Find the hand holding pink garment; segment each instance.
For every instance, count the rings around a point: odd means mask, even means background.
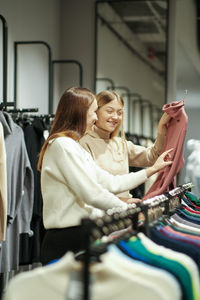
[[[187,129],[188,119],[184,109],[184,99],[178,102],[174,102],[167,104],[163,105],[163,111],[167,113],[171,118],[166,126],[167,128],[167,134],[165,144],[163,148],[163,152],[168,149],[175,148],[171,153],[171,159],[174,163],[171,165],[166,167],[158,172],[158,175],[156,180],[149,190],[142,199],[144,200],[153,197],[171,189],[175,187],[175,181],[174,179],[182,167],[184,163],[183,152],[185,137]]]

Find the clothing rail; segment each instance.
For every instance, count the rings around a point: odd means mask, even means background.
[[[111,86],[112,87],[107,87],[108,90],[109,88],[113,90],[114,90],[114,85],[115,87],[114,81],[112,79],[105,77],[107,78],[96,78],[96,82],[99,81],[104,81],[108,82]]]
[[[5,110],[6,112],[7,108],[8,107],[14,107],[15,103],[13,102],[9,102],[5,101],[1,103],[0,104],[0,110]]]
[[[125,227],[126,228],[132,224],[133,224],[129,218],[133,219],[133,216],[138,216],[138,213],[142,211],[145,208],[138,207],[134,204],[129,205],[130,208],[125,211],[117,211],[112,214],[112,210],[107,214],[101,218],[98,218],[94,220],[90,219],[83,219],[81,224],[84,230],[85,251],[84,258],[83,280],[84,288],[83,300],[90,300],[89,288],[90,280],[89,274],[90,252],[90,248],[91,238],[95,240],[105,235],[107,235],[117,230],[119,230]],[[134,219],[137,220],[137,217]]]
[[[53,86],[54,70],[54,65],[57,64],[74,64],[78,66],[79,70],[79,86],[82,87],[83,83],[83,67],[81,63],[80,62],[76,60],[63,59],[61,60],[52,60],[52,86]]]
[[[193,183],[189,182],[190,183],[183,184],[169,191],[164,193],[151,198],[147,199],[142,202],[145,205],[153,205],[154,202],[158,201],[162,202],[170,198],[171,197],[177,196],[181,194],[186,190],[188,190],[192,188],[194,186]]]
[[[149,111],[150,119],[150,136],[154,137],[153,136],[153,106],[150,100],[144,99],[142,99],[142,105],[141,110],[142,108],[142,112],[143,120],[142,118],[143,126],[142,124],[143,128],[143,135],[144,133],[144,111],[145,107],[148,107]]]
[[[148,236],[149,232],[148,219],[148,209],[160,205],[164,204],[165,209],[164,213],[169,213],[169,207],[168,205],[170,200],[173,200],[174,197],[181,196],[185,190],[189,190],[194,186],[191,182],[179,186],[168,192],[143,201],[140,205],[130,204],[128,209],[124,210],[120,208],[109,209],[105,215],[101,218],[97,218],[94,220],[86,218],[87,219],[83,219],[81,224],[83,228],[84,232],[85,249],[84,258],[83,280],[84,288],[83,300],[90,300],[89,289],[90,278],[89,274],[90,254],[90,246],[91,242],[97,240],[103,236],[108,235],[115,231],[127,228],[131,226],[133,229],[137,229],[138,219],[138,215],[141,211],[145,216],[145,232]]]
[[[9,110],[7,111],[10,113],[17,113],[32,112],[37,112],[40,110],[37,108],[30,108],[16,109],[17,108]]]

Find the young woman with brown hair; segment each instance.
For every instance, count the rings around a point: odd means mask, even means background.
[[[86,132],[91,131],[97,119],[96,113],[97,109],[97,102],[93,93],[89,89],[72,87],[66,90],[60,99],[53,124],[49,136],[43,146],[39,157],[38,168],[41,172],[41,186],[43,201],[43,218],[44,226],[47,230],[42,246],[41,255],[41,262],[45,264],[64,255],[68,250],[76,252],[84,248],[82,230],[80,223],[82,218],[91,216],[98,212],[102,212],[110,208],[117,207],[128,208],[127,204],[120,200],[115,194],[122,192],[135,187],[146,181],[147,178],[159,170],[172,163],[169,159],[170,155],[168,151],[161,155],[153,166],[141,171],[120,176],[114,176],[103,170],[94,162],[90,154],[81,147],[78,141]]]

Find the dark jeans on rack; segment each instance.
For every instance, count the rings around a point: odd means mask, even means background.
[[[80,252],[78,251],[84,250],[84,242],[82,228],[81,226],[75,226],[71,227],[58,229],[50,229],[46,231],[42,244],[41,251],[41,262],[44,266],[54,260],[61,258],[66,252],[71,251],[75,253]]]

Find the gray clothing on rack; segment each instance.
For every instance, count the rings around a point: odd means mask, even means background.
[[[33,204],[33,189],[34,185],[33,172],[31,168],[25,144],[23,129],[14,122],[9,114],[5,112],[0,112],[0,121],[3,125],[5,142],[7,161],[7,221],[6,240],[1,243],[0,258],[0,273],[18,269],[19,263],[20,234],[25,233],[31,234],[30,224],[32,216]]]

